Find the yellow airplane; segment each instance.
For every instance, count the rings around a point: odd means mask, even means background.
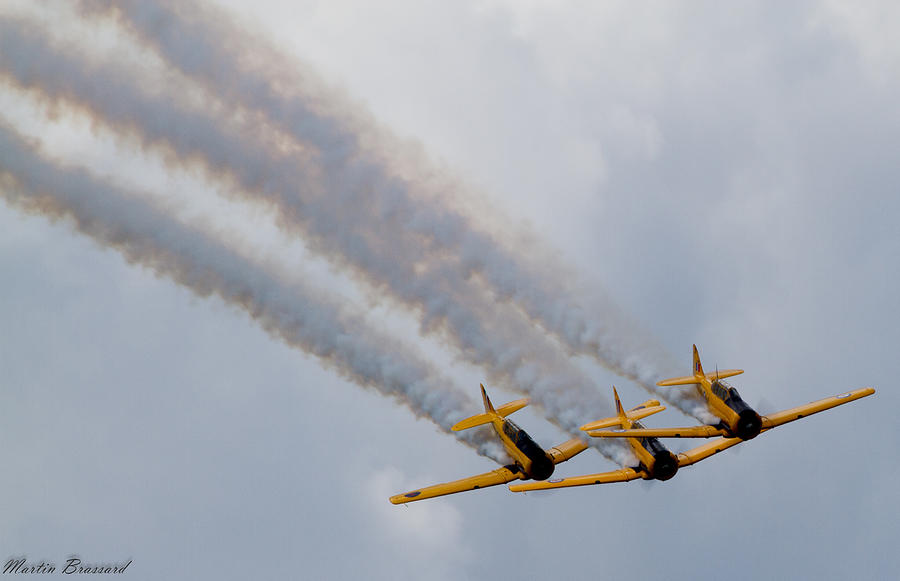
[[[869,387],[837,395],[771,414],[762,416],[750,407],[740,396],[735,388],[723,380],[743,373],[740,369],[719,370],[704,374],[696,345],[693,345],[693,365],[694,375],[669,379],[658,382],[657,386],[695,385],[699,393],[706,399],[710,412],[722,420],[717,424],[681,428],[604,430],[590,434],[597,437],[708,437],[722,436],[750,440],[761,432],[870,395],[876,391]]]
[[[546,451],[536,444],[527,433],[505,417],[529,404],[527,398],[508,403],[495,409],[487,395],[484,386],[481,385],[485,412],[463,420],[452,427],[453,432],[485,424],[491,424],[514,463],[487,473],[451,482],[436,485],[393,496],[389,500],[394,504],[400,504],[507,483],[517,479],[528,479],[543,480],[551,477],[556,464],[567,460],[587,449],[587,444],[579,438],[574,438]]]
[[[676,455],[671,452],[654,437],[627,437],[639,462],[636,467],[625,467],[615,471],[523,484],[510,485],[509,489],[514,492],[522,492],[628,481],[638,479],[665,481],[674,477],[680,467],[691,465],[741,442],[740,438],[721,438],[683,453]],[[580,428],[593,436],[612,426],[620,426],[626,430],[639,431],[642,427],[638,420],[666,409],[656,400],[649,400],[625,413],[615,389],[614,389],[617,416],[587,424]]]

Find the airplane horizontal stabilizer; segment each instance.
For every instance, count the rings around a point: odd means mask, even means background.
[[[451,431],[459,431],[485,424],[489,424],[497,417],[496,413],[487,412],[487,413],[478,414],[463,420],[451,427]]]
[[[633,421],[636,421],[654,414],[665,410],[667,407],[660,405],[654,405],[656,406],[643,407],[638,409],[634,409],[626,413],[627,418]]]
[[[744,370],[738,369],[726,369],[724,370],[719,370],[712,372],[705,373],[705,375],[709,380],[714,381],[718,379],[723,379],[735,376],[744,373]]]
[[[629,420],[636,421],[662,411],[667,407],[660,405],[646,406],[639,406],[625,413],[625,417]],[[600,420],[583,425],[580,429],[584,431],[599,430],[597,429],[608,428],[622,425],[622,418],[617,416]]]
[[[552,479],[545,481],[510,485],[509,490],[515,492],[522,492],[591,485],[607,483],[624,482],[641,478],[642,474],[631,468],[624,468],[619,470],[609,472],[558,479]]]
[[[788,423],[819,412],[871,395],[875,393],[875,388],[868,387],[819,400],[800,406],[764,416],[762,418],[762,425],[763,429],[767,429]]]
[[[595,430],[617,426],[621,425],[621,418],[617,417],[605,418],[607,419],[600,420],[583,425],[580,429],[584,431]]]
[[[634,407],[630,411],[636,411],[643,408],[661,405],[659,400],[655,399],[650,399]]]
[[[466,429],[493,422],[496,419],[505,417],[527,406],[530,402],[529,398],[524,398],[507,403],[495,409],[492,405],[482,385],[482,390],[484,397],[486,411],[463,420],[451,427],[451,431],[460,431]]]
[[[525,398],[513,401],[496,408],[496,413],[502,417],[505,417],[529,405],[530,401],[528,398]]]
[[[691,376],[678,377],[659,381],[656,385],[662,387],[684,385],[692,385],[700,383],[697,375]],[[726,369],[702,374],[711,381],[736,376],[745,372],[740,369]]]
[[[689,385],[701,383],[696,376],[685,376],[683,377],[678,377],[664,380],[657,382],[657,386],[665,387],[666,386]]]
[[[480,385],[483,399],[485,413],[490,414],[495,414],[501,417],[505,417],[526,406],[531,402],[528,398],[524,398],[513,401],[503,405],[495,409],[487,393],[483,384]]]
[[[705,438],[726,435],[723,429],[713,426],[706,425],[702,426],[698,426],[679,428],[649,428],[622,430],[591,430],[587,433],[593,437],[619,438],[626,437],[631,437],[635,438],[644,437],[650,437],[665,438],[672,437],[679,438],[683,437],[688,438],[702,437]]]

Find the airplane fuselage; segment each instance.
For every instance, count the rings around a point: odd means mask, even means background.
[[[504,418],[493,421],[492,425],[500,438],[507,452],[512,458],[517,468],[530,478],[536,480],[545,480],[553,474],[555,466],[551,457],[523,430],[510,420]]]
[[[710,411],[722,420],[720,426],[732,437],[737,437],[743,440],[749,440],[754,438],[760,433],[762,426],[762,417],[742,399],[735,388],[722,379],[712,380],[704,376],[698,376],[699,381],[698,390],[707,401]]]
[[[643,437],[639,438],[627,438],[640,463],[639,467],[647,480],[654,479],[664,481],[674,477],[678,470],[679,464],[676,456],[671,452],[655,437]],[[640,422],[632,422],[631,427],[635,429],[644,429]]]

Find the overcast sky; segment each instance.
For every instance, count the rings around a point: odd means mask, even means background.
[[[471,198],[453,203],[489,208],[478,218],[498,232],[516,231],[537,240],[549,273],[564,264],[567,288],[611,296],[645,336],[662,346],[661,371],[688,373],[692,342],[698,345],[705,366],[747,370],[733,381],[749,404],[766,413],[868,385],[877,395],[786,426],[690,468],[665,483],[636,482],[516,496],[501,487],[395,507],[386,500],[392,494],[493,469],[495,464],[395,403],[268,334],[241,310],[186,289],[76,232],[74,227],[0,203],[0,442],[0,560],[16,556],[61,563],[72,553],[91,563],[134,560],[126,575],[133,579],[420,579],[607,576],[679,579],[721,575],[758,578],[892,578],[900,565],[895,544],[900,532],[900,423],[896,421],[900,305],[895,287],[900,279],[900,163],[900,10],[892,3],[672,3],[503,1],[221,2],[241,26],[310,68],[362,112],[463,184]],[[475,396],[486,373],[434,336],[419,337],[419,323],[401,306],[359,297],[347,277],[281,234],[260,214],[220,203],[200,176],[168,171],[157,156],[140,151],[64,107],[47,108],[3,79],[0,83],[0,120],[35,140],[55,159],[158,192],[184,215],[236,234],[260,255],[331,294],[368,310],[378,328],[426,354],[441,373]],[[11,0],[0,13],[45,23],[88,53],[108,50],[116,35],[52,2],[41,8]],[[576,364],[607,397],[615,383],[626,406],[649,397],[635,384],[580,356]],[[547,448],[569,437],[531,407],[513,418]],[[616,469],[616,464],[591,450],[556,469],[562,476]],[[120,57],[151,78],[158,63],[138,46]],[[672,409],[646,422],[656,427],[692,420]],[[495,404],[520,396],[493,389]]]

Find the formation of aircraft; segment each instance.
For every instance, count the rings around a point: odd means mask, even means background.
[[[451,428],[456,431],[490,423],[494,428],[514,463],[484,474],[396,495],[390,498],[392,503],[398,504],[522,480],[536,481],[509,485],[511,491],[520,492],[628,481],[638,479],[665,481],[675,476],[679,468],[691,465],[776,427],[873,394],[875,390],[869,387],[851,391],[771,414],[761,415],[743,400],[736,389],[723,379],[744,373],[738,368],[704,373],[696,345],[693,345],[693,375],[658,381],[658,387],[693,385],[706,401],[709,411],[720,420],[716,424],[679,428],[645,428],[639,420],[667,409],[656,400],[649,400],[625,412],[615,388],[613,388],[617,415],[584,425],[580,428],[592,437],[612,438],[626,438],[638,460],[637,466],[606,472],[551,480],[555,465],[571,458],[588,447],[581,439],[575,438],[546,451],[541,448],[520,428],[505,417],[529,404],[527,399],[516,400],[494,410],[482,384],[485,412],[461,421]],[[683,437],[716,438],[708,443],[676,455],[667,449],[657,438]]]
[[[740,438],[722,438],[677,455],[668,450],[656,437],[648,436],[626,438],[638,460],[637,467],[624,467],[619,470],[532,483],[511,485],[509,489],[514,492],[521,492],[629,481],[638,479],[666,481],[675,476],[679,468],[696,463],[741,442]],[[617,416],[584,425],[580,428],[593,436],[603,428],[618,426],[635,431],[643,429],[638,420],[666,409],[655,400],[649,400],[627,412],[623,410],[617,391],[613,387]]]
[[[492,405],[483,385],[481,387],[485,412],[460,421],[450,429],[458,431],[486,424],[491,424],[509,455],[513,459],[513,463],[490,472],[446,483],[439,484],[390,497],[391,504],[401,504],[461,492],[503,484],[519,479],[545,480],[552,475],[556,464],[566,461],[586,449],[588,445],[578,438],[571,439],[557,446],[545,451],[522,429],[505,417],[529,404],[528,398],[520,399],[496,408]]]

